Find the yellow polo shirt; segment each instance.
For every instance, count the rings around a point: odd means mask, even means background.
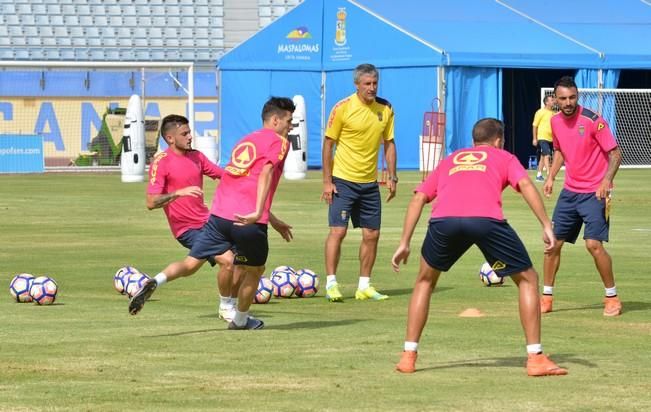
[[[394,139],[394,114],[390,103],[386,100],[378,97],[369,105],[364,104],[356,93],[336,103],[331,112],[328,121],[325,135],[336,142],[333,170],[333,176],[357,183],[369,183],[377,180],[378,155],[381,143]]]
[[[551,110],[547,109],[543,107],[543,108],[537,110],[534,116],[533,125],[538,127],[537,132],[537,139],[552,142],[553,138],[552,136],[551,123],[550,121],[555,112]]]

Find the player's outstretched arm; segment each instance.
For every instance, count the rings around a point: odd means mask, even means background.
[[[146,203],[148,209],[151,210],[162,207],[172,202],[178,198],[184,196],[188,196],[199,197],[203,195],[203,191],[200,187],[196,186],[189,186],[171,193],[159,194],[147,194]]]
[[[541,224],[543,228],[543,240],[545,244],[545,252],[548,253],[555,246],[556,240],[552,229],[551,222],[546,212],[541,196],[533,183],[529,177],[525,175],[518,183],[519,188],[522,195],[534,214]]]
[[[322,190],[321,200],[325,201],[327,204],[331,204],[333,196],[337,193],[335,185],[332,182],[333,158],[333,149],[336,141],[326,136],[324,139],[322,151],[322,169],[323,191]]]
[[[410,252],[410,243],[414,230],[422,212],[424,205],[428,203],[426,195],[417,191],[414,195],[409,203],[405,217],[400,243],[393,256],[391,261],[394,272],[399,272],[399,266],[401,262],[407,263]]]
[[[271,183],[273,164],[268,163],[263,166],[260,174],[258,177],[256,204],[256,209],[255,211],[245,215],[235,214],[236,221],[235,221],[234,225],[243,225],[252,224],[258,221],[262,215],[264,206],[270,189]]]
[[[552,165],[550,166],[550,170],[543,186],[543,192],[545,196],[549,198],[552,193],[554,180],[557,174],[564,163],[564,158],[562,152],[557,148],[554,153],[553,158]]]
[[[279,219],[270,211],[269,214],[269,222],[272,227],[280,234],[283,239],[289,242],[293,239],[293,235],[291,230],[292,226]]]
[[[394,140],[389,140],[384,142],[384,146],[385,160],[387,166],[387,170],[389,178],[386,182],[386,186],[389,191],[386,201],[388,202],[395,197],[396,193],[397,186],[396,173],[397,154]]]
[[[600,185],[596,193],[596,197],[599,199],[606,198],[608,195],[612,187],[612,183],[622,161],[622,156],[621,151],[618,146],[608,153],[608,165],[606,173],[603,180]]]

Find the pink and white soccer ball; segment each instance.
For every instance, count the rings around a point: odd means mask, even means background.
[[[297,280],[297,286],[295,292],[296,295],[300,297],[311,297],[315,295],[318,291],[319,285],[319,278],[316,273],[309,269],[301,269],[296,272]]]
[[[133,273],[126,277],[125,287],[124,285],[125,294],[131,299],[144,285],[150,278],[147,274],[142,273],[138,272],[139,273]]]
[[[52,277],[45,276],[40,276],[33,279],[30,289],[30,295],[35,304],[42,305],[49,305],[55,302],[58,291],[58,286]]]
[[[495,286],[501,286],[504,282],[504,278],[497,275],[489,263],[485,262],[480,269],[479,273],[479,277],[483,284],[488,287]]]
[[[253,302],[259,304],[264,304],[269,302],[272,296],[273,290],[273,285],[270,279],[269,279],[264,276],[262,276],[259,281],[258,287],[256,293],[254,297]]]
[[[10,293],[15,300],[20,303],[31,302],[32,298],[30,295],[30,289],[35,276],[26,273],[22,273],[17,275],[11,280],[9,288]]]
[[[271,275],[271,281],[273,288],[273,296],[280,297],[288,298],[292,296],[297,286],[297,278],[295,273],[291,267],[285,266],[280,266],[273,271]]]
[[[118,269],[113,278],[113,284],[114,288],[117,292],[121,294],[126,294],[125,290],[128,279],[132,274],[136,274],[141,273],[138,269],[130,266],[125,266]]]

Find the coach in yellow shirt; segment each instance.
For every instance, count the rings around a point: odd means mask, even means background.
[[[378,153],[382,143],[389,177],[386,183],[389,192],[387,203],[395,196],[398,179],[396,173],[396,150],[394,140],[394,115],[390,102],[377,96],[379,73],[372,64],[360,64],[354,71],[354,82],[357,92],[338,102],[331,111],[326,129],[322,155],[323,171],[323,190],[322,199],[329,204],[329,233],[325,242],[326,298],[332,302],[341,302],[343,298],[336,279],[336,273],[341,254],[341,244],[347,233],[348,223],[352,218],[353,227],[362,227],[362,239],[359,251],[360,266],[358,287],[354,297],[359,300],[383,300],[389,297],[380,293],[369,283],[377,253],[381,219],[381,199],[377,178]]]
[[[536,181],[543,182],[544,180],[542,173],[544,168],[549,172],[553,141],[550,118],[556,113],[553,110],[554,100],[553,96],[547,95],[543,100],[544,107],[537,110],[534,116],[533,125],[533,146],[539,148],[541,156],[538,163]]]

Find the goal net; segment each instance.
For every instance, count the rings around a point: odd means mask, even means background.
[[[623,167],[651,167],[651,90],[647,89],[579,89],[579,104],[600,114],[608,123],[617,141],[623,156],[622,163]],[[541,102],[545,95],[553,95],[553,88],[541,88]]]
[[[194,92],[192,63],[135,63],[112,62],[97,63],[89,62],[0,62],[0,81],[3,91],[0,100],[0,136],[12,137],[13,145],[20,144],[20,136],[41,136],[43,143],[42,149],[45,170],[87,170],[99,168],[113,169],[119,165],[125,111],[130,96],[135,94],[141,97],[145,119],[146,154],[148,159],[165,144],[159,137],[159,124],[162,116],[173,113],[185,115],[194,126]],[[13,148],[13,154],[20,148]]]

